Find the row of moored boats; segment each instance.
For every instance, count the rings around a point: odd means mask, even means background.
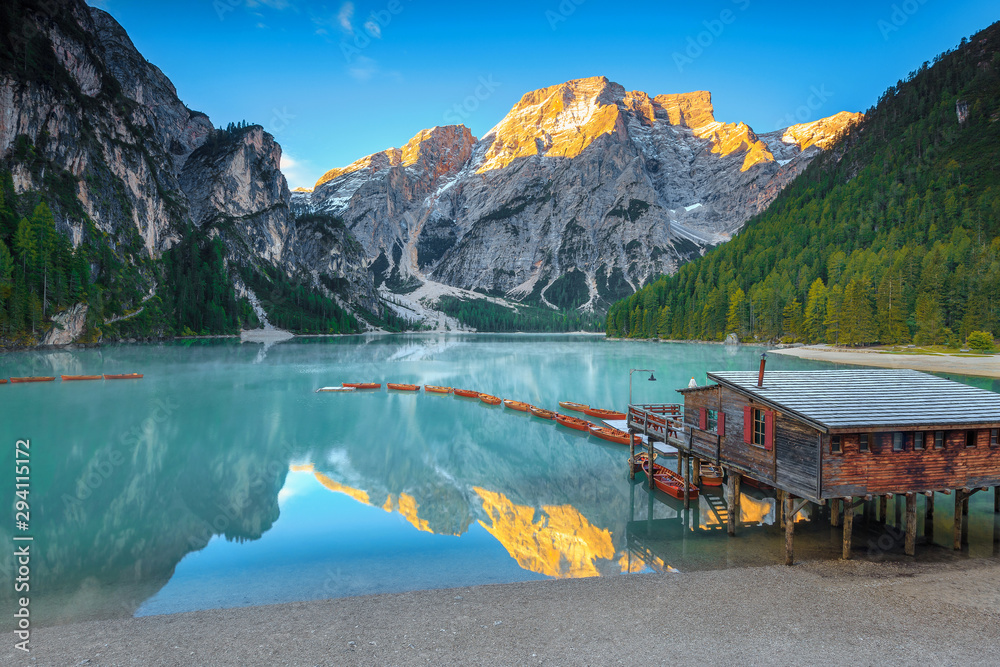
[[[128,373],[126,374],[75,375],[63,375],[58,377],[63,381],[117,380],[143,379],[143,374],[135,373]],[[27,377],[10,377],[9,382],[12,384],[45,382],[55,382],[56,376],[29,376]],[[9,380],[5,378],[0,378],[0,384],[6,384]]]

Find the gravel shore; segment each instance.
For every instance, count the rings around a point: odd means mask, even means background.
[[[11,637],[0,653],[2,665],[437,665],[776,664],[817,665],[928,664],[997,665],[1000,645],[1000,561],[971,559],[947,563],[812,562],[791,567],[742,568],[675,574],[646,574],[587,579],[532,582],[328,600],[75,624],[34,630],[30,657],[14,650]]]
[[[862,350],[852,351],[821,345],[794,348],[772,349],[767,352],[806,359],[865,366],[908,369],[941,373],[951,373],[983,377],[1000,378],[1000,356],[964,356],[923,354],[919,355],[882,353],[872,350],[866,351]]]

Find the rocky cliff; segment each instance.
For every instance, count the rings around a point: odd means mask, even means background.
[[[93,248],[95,279],[113,294],[103,314],[112,317],[128,310],[159,287],[158,258],[178,241],[187,225],[208,228],[224,239],[229,267],[271,267],[290,280],[329,294],[331,283],[339,286],[338,300],[343,304],[356,303],[376,313],[382,310],[362,255],[349,247],[349,233],[319,235],[314,223],[298,228],[290,206],[290,194],[279,168],[281,148],[260,126],[239,126],[228,131],[215,129],[207,115],[186,108],[171,82],[137,51],[123,28],[107,13],[76,0],[51,0],[4,8],[4,19],[14,28],[4,36],[0,73],[0,170],[10,171],[16,194],[36,193],[53,207],[58,229],[69,236],[75,248],[84,243]]]
[[[494,295],[552,305],[600,310],[645,283],[650,277],[675,271],[679,264],[726,240],[755,214],[763,210],[792,177],[862,115],[843,112],[827,119],[759,135],[745,124],[716,121],[709,92],[649,96],[596,76],[526,93],[502,121],[477,141],[464,126],[438,127],[420,132],[401,149],[389,149],[324,174],[313,191],[294,194],[298,207],[341,216],[372,259],[377,281],[405,293],[421,282],[435,282]]]

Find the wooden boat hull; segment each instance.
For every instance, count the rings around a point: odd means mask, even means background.
[[[95,380],[99,380],[104,377],[101,375],[61,375],[61,381],[76,381]]]
[[[425,392],[432,393],[445,394],[449,394],[452,392],[452,388],[448,387],[429,385],[424,385]]]
[[[483,402],[490,405],[498,405],[503,401],[498,397],[483,393],[480,393],[477,397]]]
[[[344,387],[359,389],[381,389],[381,383],[349,383],[345,382],[341,384]]]
[[[722,470],[713,464],[701,463],[700,482],[706,486],[718,487],[723,485],[724,479],[724,474]]]
[[[589,432],[595,425],[588,421],[565,415],[557,414],[555,418],[558,424],[573,429],[586,432]]]
[[[559,401],[559,405],[565,409],[579,412],[583,412],[589,408],[589,406],[569,401]]]
[[[11,384],[18,383],[50,382],[55,381],[55,377],[41,376],[36,377],[11,377],[10,380]]]
[[[596,408],[587,408],[583,412],[589,416],[590,416],[606,420],[626,420],[628,416],[624,413],[612,410],[608,410]]]
[[[106,374],[103,376],[105,380],[119,380],[140,379],[144,378],[142,374],[134,373],[128,374],[114,374],[110,375]]]
[[[513,410],[523,412],[528,412],[532,406],[529,404],[523,402],[507,399],[503,400],[504,407]]]
[[[480,393],[472,390],[458,389],[457,388],[452,391],[457,396],[469,398],[478,398]]]
[[[316,393],[325,392],[334,392],[338,393],[353,392],[357,390],[353,387],[346,387],[342,386],[340,387],[323,387],[316,390]]]
[[[411,391],[409,392],[418,391],[421,387],[418,385],[410,384],[394,383],[387,383],[387,388],[391,390],[402,391]]]
[[[605,427],[595,427],[590,429],[591,434],[606,441],[625,445],[629,445],[629,436],[628,432],[617,429]],[[635,436],[637,443],[641,440],[638,436]]]
[[[653,473],[651,478],[652,486],[658,490],[679,500],[683,500],[684,496],[684,482],[683,477],[676,472],[653,463]],[[699,495],[698,487],[688,484],[688,495],[689,499],[696,499]],[[643,470],[647,475],[650,479],[648,463],[643,465]]]
[[[1,379],[0,380],[0,384],[5,384],[9,381],[5,378]]]
[[[529,408],[529,410],[533,416],[543,419],[554,420],[556,416],[555,412],[533,406]]]

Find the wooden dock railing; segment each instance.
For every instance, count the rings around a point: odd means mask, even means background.
[[[630,430],[648,435],[663,442],[667,442],[671,438],[676,438],[683,431],[682,410],[682,404],[638,404],[629,406],[627,423]]]

